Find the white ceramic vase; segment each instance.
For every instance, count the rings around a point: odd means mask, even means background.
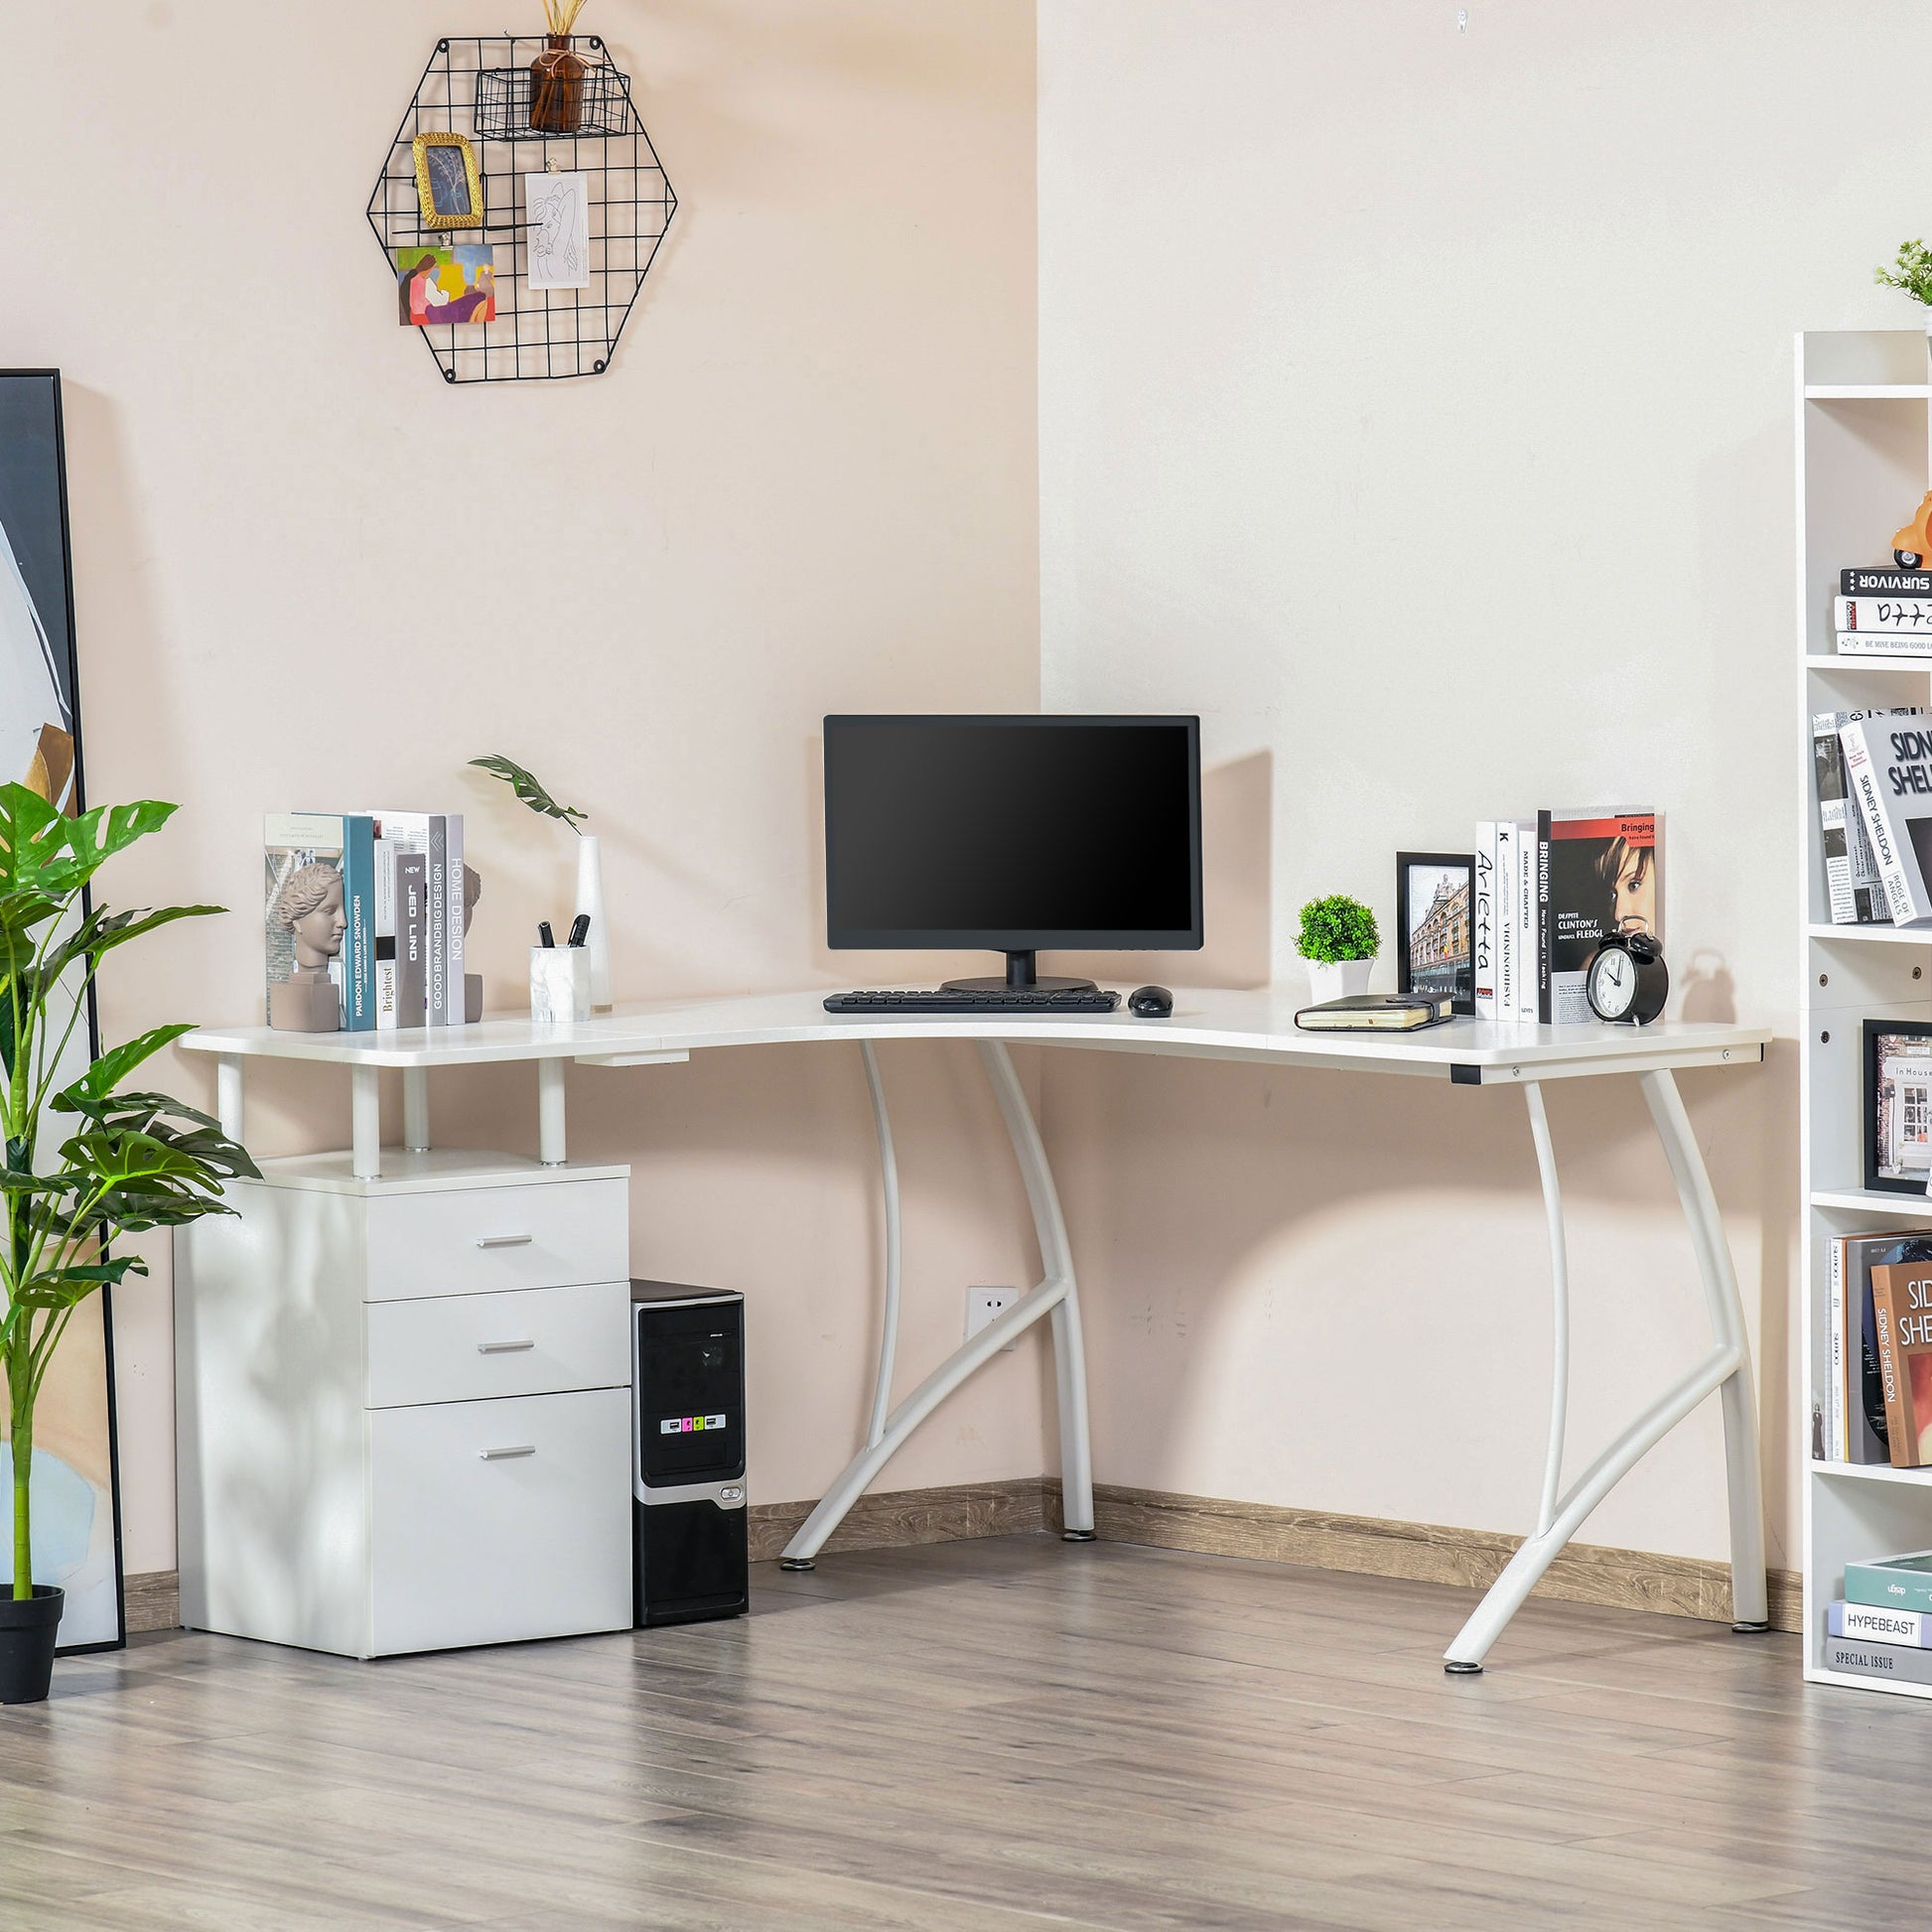
[[[612,1007],[609,931],[602,877],[600,839],[595,835],[580,835],[579,843],[575,913],[589,915],[590,923],[586,945],[590,955],[591,1005],[593,1012],[609,1012]]]
[[[1340,998],[1367,992],[1374,962],[1372,958],[1328,963],[1310,961],[1308,966],[1312,1004],[1321,1004]]]

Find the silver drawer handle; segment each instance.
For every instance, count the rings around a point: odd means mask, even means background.
[[[483,1449],[481,1453],[482,1458],[486,1460],[515,1458],[534,1455],[536,1451],[536,1445],[523,1445]]]
[[[486,1355],[527,1351],[533,1349],[534,1345],[533,1339],[481,1342],[476,1346],[479,1353]]]
[[[532,1235],[525,1233],[480,1238],[476,1244],[480,1249],[491,1249],[506,1248],[530,1244],[533,1239]]]

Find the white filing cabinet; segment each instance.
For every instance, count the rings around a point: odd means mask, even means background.
[[[227,1195],[240,1214],[198,1222],[176,1237],[177,1410],[181,1605],[185,1625],[360,1657],[625,1628],[631,1621],[627,1167],[544,1167],[518,1158],[464,1149],[384,1154],[381,1179],[354,1179],[346,1153],[268,1163],[261,1181],[232,1183]]]

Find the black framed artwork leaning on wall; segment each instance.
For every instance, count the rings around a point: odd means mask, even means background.
[[[61,386],[58,370],[0,370],[0,779],[26,784],[70,812],[82,805],[82,764]],[[104,1287],[77,1310],[50,1367],[37,1412],[32,1489],[35,1581],[60,1585],[68,1592],[61,1628],[63,1652],[112,1647],[125,1639],[110,1291]],[[67,1043],[57,1085],[71,1081],[99,1049],[92,991],[88,993],[85,1033]],[[11,1580],[11,1550],[0,1547],[0,1578]],[[0,1445],[0,1459],[10,1480],[11,1456]]]

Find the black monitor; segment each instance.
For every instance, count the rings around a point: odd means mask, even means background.
[[[948,982],[954,986],[1083,986],[1083,981],[1038,981],[1034,962],[1037,949],[1197,949],[1203,944],[1198,718],[1190,717],[956,716],[846,715],[824,719],[828,942],[832,948],[986,948],[1007,953],[1004,980]]]

